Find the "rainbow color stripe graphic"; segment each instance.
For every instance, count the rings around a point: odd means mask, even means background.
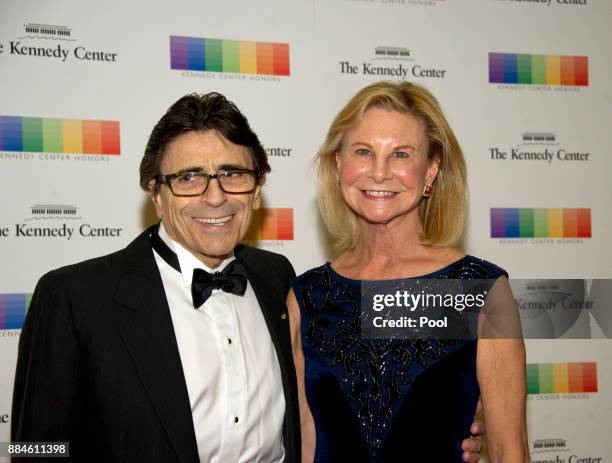
[[[35,117],[0,116],[0,150],[23,152],[44,152],[74,154],[91,154],[120,155],[120,125],[118,121],[62,119]]]
[[[598,392],[597,371],[597,366],[595,362],[584,362],[580,363],[558,363],[526,364],[527,382],[527,394],[535,394],[566,393],[589,393]]]
[[[248,241],[273,240],[294,240],[293,212],[293,208],[264,208],[254,211],[252,224],[245,238]]]
[[[589,208],[490,208],[491,238],[591,238],[591,214]]]
[[[16,294],[0,294],[0,330],[21,329],[31,300],[32,294],[14,293]]]
[[[171,69],[231,73],[290,76],[289,44],[281,43],[258,42],[174,36],[170,36]]]
[[[588,56],[539,55],[508,53],[489,53],[489,83],[549,85],[576,86],[588,86]]]

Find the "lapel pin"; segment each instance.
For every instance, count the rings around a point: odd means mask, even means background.
[[[282,313],[281,315],[281,319],[283,320],[287,319],[287,315],[286,313]]]

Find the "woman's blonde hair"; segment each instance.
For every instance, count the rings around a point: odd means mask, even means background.
[[[318,200],[322,217],[338,251],[346,251],[355,247],[359,239],[359,228],[356,215],[344,200],[339,185],[339,176],[335,157],[340,151],[345,133],[358,124],[366,110],[372,107],[411,114],[422,121],[429,144],[428,156],[429,160],[438,159],[439,170],[433,185],[433,194],[428,198],[423,198],[419,206],[419,215],[423,228],[422,242],[427,245],[442,246],[457,246],[462,239],[466,226],[467,200],[466,168],[461,148],[436,99],[428,90],[417,84],[406,82],[379,82],[370,85],[359,91],[338,114],[332,122],[325,140],[316,157],[318,168]]]

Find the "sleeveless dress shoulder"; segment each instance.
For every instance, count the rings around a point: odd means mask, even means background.
[[[362,337],[360,303],[362,282],[338,275],[328,263],[305,272],[295,279],[292,285],[300,308],[302,345],[305,364],[305,385],[307,398],[316,425],[316,441],[315,462],[462,462],[461,442],[469,433],[479,395],[479,389],[476,377],[476,355],[477,341],[473,339],[366,339]],[[507,274],[504,270],[489,262],[470,256],[466,256],[446,267],[417,279],[472,279],[493,280]]]

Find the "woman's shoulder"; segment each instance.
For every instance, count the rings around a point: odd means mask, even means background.
[[[449,278],[460,279],[495,279],[504,276],[508,277],[508,273],[501,267],[489,261],[470,255],[466,255],[455,262],[448,268]]]
[[[329,278],[329,271],[330,263],[326,262],[325,264],[310,269],[304,272],[296,277],[293,282],[294,286],[301,286],[314,284],[319,281]]]

